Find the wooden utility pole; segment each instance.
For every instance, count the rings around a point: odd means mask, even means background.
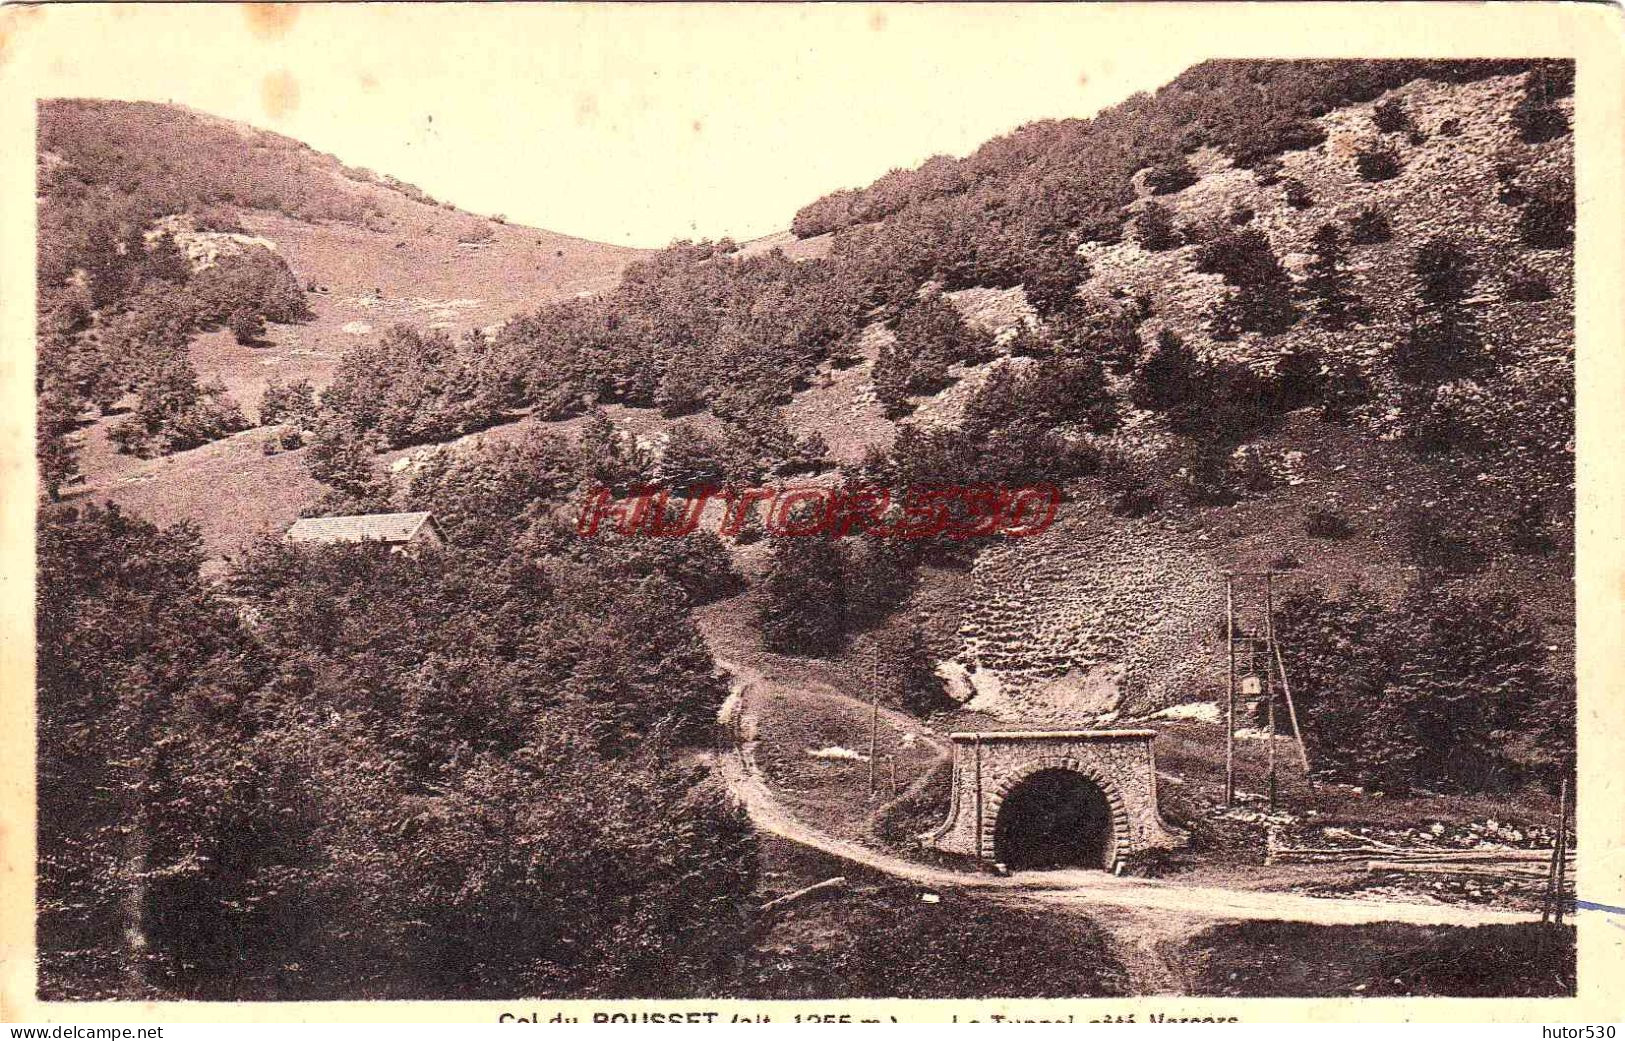
[[[1542,909],[1542,922],[1554,922],[1561,926],[1563,915],[1563,892],[1566,880],[1567,837],[1569,828],[1568,805],[1569,780],[1565,774],[1560,789],[1559,823],[1548,871],[1547,889]]]
[[[1273,629],[1273,571],[1265,575],[1265,636],[1267,647],[1265,667],[1266,724],[1268,736],[1267,763],[1267,795],[1269,807],[1273,810],[1276,804],[1277,794],[1276,733],[1274,682],[1275,671],[1269,658],[1275,649]]]
[[[878,704],[880,689],[880,665],[878,657],[879,650],[876,646],[875,651],[876,656],[871,664],[872,709],[868,761],[868,778],[870,799],[874,797],[876,786],[875,761],[877,750],[878,716]]]
[[[1235,792],[1234,737],[1235,684],[1236,678],[1233,585],[1231,572],[1225,572],[1226,619],[1226,629],[1228,664],[1225,760],[1225,791],[1224,804],[1227,808],[1233,805]]]

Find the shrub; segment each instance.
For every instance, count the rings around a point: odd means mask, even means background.
[[[1392,232],[1388,217],[1374,206],[1367,206],[1350,221],[1349,242],[1359,245],[1367,245],[1384,243],[1391,240]]]
[[[1536,302],[1551,299],[1553,295],[1549,282],[1544,275],[1529,269],[1522,269],[1512,272],[1508,277],[1506,299],[1518,302]]]
[[[1284,188],[1284,197],[1287,203],[1294,208],[1300,210],[1309,208],[1314,205],[1314,199],[1308,188],[1299,179],[1289,178],[1283,182]]]
[[[1573,93],[1573,62],[1553,62],[1540,65],[1527,76],[1523,95],[1513,110],[1512,119],[1521,139],[1527,143],[1538,143],[1555,139],[1568,133],[1570,128],[1567,116],[1557,104],[1559,98]]]
[[[261,425],[289,424],[302,428],[310,426],[315,420],[317,409],[315,390],[309,380],[303,379],[286,385],[273,378],[266,383],[259,410],[259,420]]]
[[[1389,99],[1378,103],[1374,108],[1372,118],[1376,129],[1383,133],[1395,133],[1411,129],[1413,125],[1408,112],[1399,99]]]
[[[1368,182],[1380,182],[1397,177],[1403,168],[1397,152],[1385,146],[1368,145],[1357,151],[1355,159],[1356,169],[1361,179]]]
[[[1201,272],[1221,275],[1236,291],[1220,303],[1219,307],[1236,329],[1276,336],[1298,322],[1298,311],[1292,301],[1293,285],[1264,233],[1253,227],[1231,232],[1201,247],[1197,252],[1196,269]]]
[[[1135,239],[1141,248],[1149,252],[1165,251],[1180,246],[1181,239],[1174,227],[1171,214],[1167,208],[1155,203],[1150,203],[1143,208],[1133,225]]]
[[[1304,530],[1308,536],[1321,539],[1340,540],[1351,537],[1355,531],[1354,526],[1340,513],[1330,508],[1318,507],[1311,510],[1305,515]]]
[[[200,270],[192,277],[189,286],[197,305],[199,321],[205,325],[223,322],[236,310],[244,308],[254,311],[267,321],[286,322],[304,321],[310,317],[305,291],[282,257],[265,247],[255,245],[243,248],[240,252],[220,257],[214,265]]]
[[[1518,222],[1518,230],[1521,241],[1532,248],[1546,250],[1570,248],[1574,240],[1575,203],[1572,185],[1560,184],[1539,189],[1531,193],[1521,212]]]
[[[259,343],[266,330],[265,322],[257,312],[245,307],[240,307],[231,312],[227,320],[228,327],[239,345],[253,346]]]
[[[1158,165],[1149,169],[1145,177],[1145,182],[1154,195],[1163,195],[1177,192],[1195,183],[1198,179],[1195,173],[1182,157]]]

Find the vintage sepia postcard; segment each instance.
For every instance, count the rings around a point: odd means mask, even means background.
[[[407,1021],[671,1023],[1413,1021],[1616,1022],[1625,1006],[1625,831],[1619,648],[1625,635],[1625,357],[1622,340],[1625,18],[1617,6],[1532,4],[109,4],[0,6],[0,291],[1,635],[0,1019],[27,1022]]]

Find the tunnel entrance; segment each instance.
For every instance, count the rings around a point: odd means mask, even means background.
[[[994,842],[995,859],[1016,871],[1064,867],[1110,868],[1114,853],[1114,824],[1109,803],[1098,785],[1076,771],[1060,768],[1041,770],[1020,783],[1003,801],[996,820]]]

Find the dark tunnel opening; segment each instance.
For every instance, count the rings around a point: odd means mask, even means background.
[[[1088,778],[1072,770],[1052,769],[1038,772],[1020,783],[1002,802],[995,827],[995,858],[1014,871],[1066,867],[1109,868],[1113,852],[1114,829],[1110,807],[1102,790]]]

